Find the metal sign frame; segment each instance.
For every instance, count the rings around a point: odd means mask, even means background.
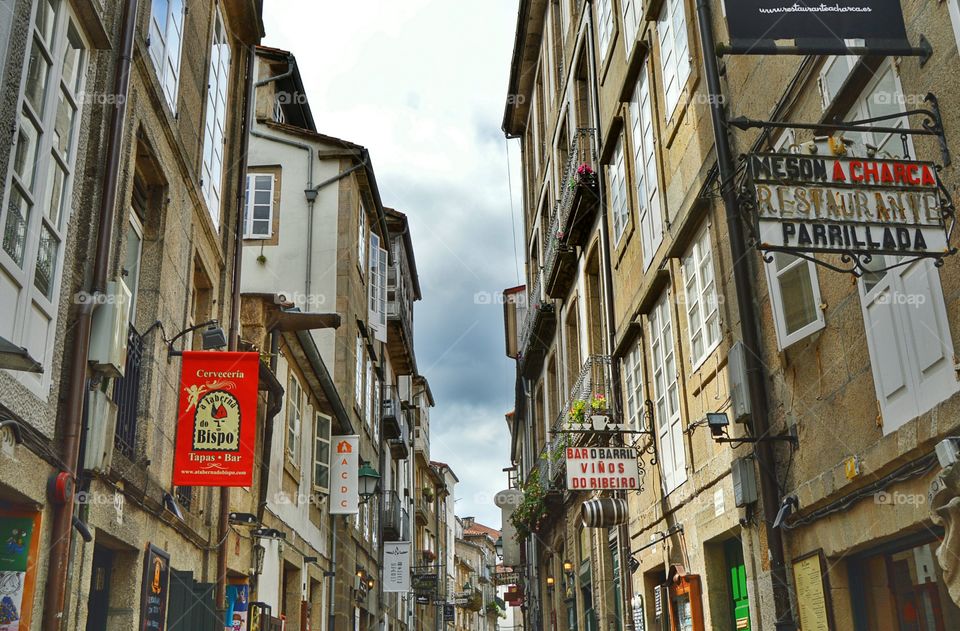
[[[903,254],[901,252],[882,249],[869,252],[843,248],[825,248],[814,252],[790,246],[772,246],[761,242],[759,231],[759,214],[756,203],[755,190],[751,185],[746,166],[747,154],[740,155],[740,166],[743,171],[737,190],[742,222],[746,225],[752,244],[761,254],[766,263],[772,263],[775,252],[782,252],[807,260],[836,272],[847,273],[859,278],[868,272],[877,273],[904,266],[926,258],[933,259],[935,267],[942,267],[945,257],[958,253],[958,248],[951,242],[957,226],[956,209],[951,195],[938,176],[937,184],[947,245],[946,250],[926,253],[912,252],[896,263],[881,267],[871,266],[875,256]],[[781,129],[800,129],[828,135],[838,132],[866,132],[899,135],[903,144],[904,160],[914,160],[909,156],[907,136],[934,136],[938,141],[942,163],[934,165],[938,175],[942,167],[951,165],[952,158],[947,145],[938,100],[934,94],[929,93],[924,97],[929,109],[916,109],[905,112],[854,121],[827,123],[807,123],[753,120],[742,117],[731,119],[728,126],[741,130],[756,129],[772,130]],[[873,124],[904,118],[921,115],[920,127],[886,127]],[[818,253],[839,255],[841,264],[835,264],[817,257]]]

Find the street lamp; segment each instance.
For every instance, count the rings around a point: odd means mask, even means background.
[[[497,557],[502,560],[503,558],[503,549],[504,547],[502,534],[495,543],[495,548]]]
[[[367,462],[363,462],[360,467],[358,472],[359,484],[359,493],[360,503],[365,503],[371,499],[376,493],[381,475]]]

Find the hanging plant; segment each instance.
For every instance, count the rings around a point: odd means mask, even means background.
[[[586,401],[578,399],[573,404],[568,415],[569,422],[575,427],[580,426],[585,423],[586,409]]]
[[[517,541],[523,541],[531,534],[539,531],[542,520],[548,515],[545,500],[546,492],[540,479],[539,470],[533,469],[525,482],[520,484],[519,488],[523,493],[523,497],[511,516],[511,521],[517,531]]]
[[[434,501],[434,491],[432,487],[424,487],[422,490],[422,494],[424,498],[428,503]]]

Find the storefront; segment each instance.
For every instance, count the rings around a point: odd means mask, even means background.
[[[960,610],[950,597],[936,555],[942,533],[926,529],[921,533],[865,552],[848,560],[849,582],[856,631],[948,631],[960,628]]]
[[[40,530],[40,513],[11,506],[0,507],[0,631],[18,631],[30,629],[34,614],[32,607],[35,588]]]

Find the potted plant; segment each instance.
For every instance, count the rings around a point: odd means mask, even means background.
[[[571,189],[575,189],[578,185],[590,188],[597,188],[597,180],[596,173],[588,163],[581,163],[577,169],[575,176],[571,178],[569,185]]]
[[[573,404],[568,415],[568,421],[572,429],[577,430],[581,430],[589,428],[586,419],[586,401],[578,399]]]
[[[532,533],[538,532],[542,521],[546,516],[547,510],[545,501],[546,491],[540,480],[538,469],[533,469],[525,482],[521,483],[518,488],[523,492],[523,497],[510,518],[517,532],[517,541],[523,541]]]
[[[428,562],[432,562],[436,560],[436,553],[429,549],[424,549],[421,551],[421,555],[424,560]]]
[[[599,431],[606,429],[609,419],[606,413],[608,406],[606,398],[603,393],[595,393],[592,398],[590,403],[591,411],[591,419],[594,430]]]
[[[474,590],[468,598],[467,602],[466,607],[469,611],[478,612],[483,609],[483,600],[481,592],[478,590]]]
[[[433,502],[434,498],[434,489],[428,486],[424,486],[422,490],[422,494],[425,501],[429,503]]]

